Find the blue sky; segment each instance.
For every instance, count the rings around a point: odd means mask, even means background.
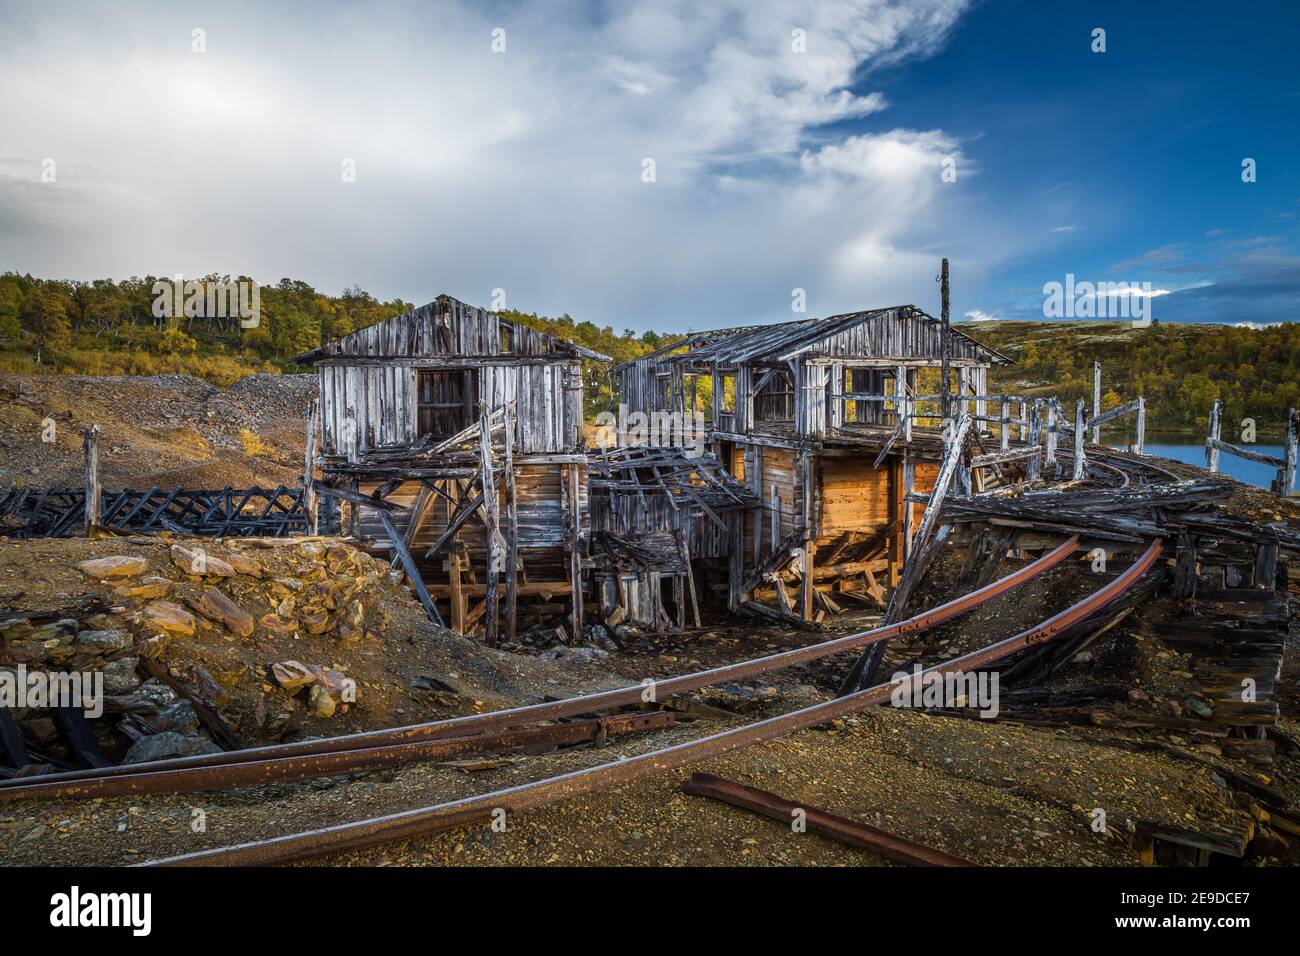
[[[34,4],[0,0],[0,268],[68,278],[222,274],[299,278],[333,294],[355,283],[379,296],[426,303],[441,291],[485,305],[502,289],[509,307],[586,319],[620,329],[676,331],[790,319],[800,290],[811,316],[910,302],[937,311],[939,258],[952,259],[954,317],[1042,318],[1045,282],[1150,282],[1157,320],[1267,323],[1296,320],[1300,289],[1300,72],[1292,46],[1300,32],[1300,4],[1191,2],[1089,3],[946,0],[659,0],[653,3],[535,2],[407,2]],[[1243,158],[1257,160],[1257,182],[1241,182]],[[1106,29],[1106,53],[1090,51],[1095,27]]]
[[[969,10],[940,54],[863,81],[885,92],[896,111],[921,128],[939,127],[953,134],[980,169],[975,187],[992,206],[1038,227],[1039,244],[990,271],[982,311],[1009,317],[1041,317],[1042,284],[1072,271],[1078,278],[1145,281],[1172,293],[1155,301],[1155,315],[1165,321],[1293,321],[1300,317],[1300,259],[1296,258],[1300,204],[1300,74],[1293,42],[1300,33],[1300,5],[1292,3],[1224,4],[987,2]],[[1089,40],[1094,26],[1106,29],[1106,53],[1092,53]],[[1257,182],[1242,183],[1241,162],[1246,156],[1257,160]]]

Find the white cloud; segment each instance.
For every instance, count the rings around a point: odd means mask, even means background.
[[[979,309],[965,312],[965,317],[974,322],[998,321],[1002,318],[997,315],[987,313]]]
[[[941,243],[979,235],[980,258],[953,262],[967,291],[1003,242],[973,213],[960,185],[976,168],[950,133],[907,128],[907,116],[892,117],[888,133],[826,127],[888,116],[888,103],[860,78],[938,49],[965,9],[965,0],[814,0],[616,5],[598,16],[574,0],[485,10],[465,2],[435,9],[317,4],[309,18],[268,5],[223,4],[203,11],[208,53],[190,52],[195,12],[148,6],[10,9],[0,44],[0,126],[7,134],[0,174],[0,256],[9,268],[56,276],[245,272],[270,283],[288,274],[334,292],[355,281],[379,295],[423,301],[442,290],[479,303],[502,286],[511,305],[637,328],[701,326],[788,317],[789,289],[805,287],[813,314],[929,297]],[[41,157],[58,159],[57,185],[39,183]],[[939,166],[949,156],[957,162],[958,183],[942,183]],[[506,29],[507,52],[491,52],[491,30]],[[341,182],[340,163],[355,159],[356,183]],[[656,162],[657,182],[641,182],[643,159]],[[795,28],[806,31],[806,53],[790,49]]]

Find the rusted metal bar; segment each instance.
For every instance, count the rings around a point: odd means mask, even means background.
[[[620,786],[656,773],[678,769],[728,752],[828,722],[889,700],[897,684],[881,685],[721,733],[646,754],[484,794],[356,822],[168,858],[149,865],[267,865],[294,861],[421,836],[490,819],[494,812],[520,812],[600,790]],[[1050,640],[1119,597],[1148,572],[1161,553],[1164,539],[1155,539],[1140,559],[1114,580],[1076,604],[1031,629],[981,649],[921,671],[913,679],[920,682],[929,674],[944,674],[988,666],[1016,652]]]
[[[620,736],[664,727],[674,723],[677,715],[666,711],[651,711],[477,735],[420,741],[339,752],[268,759],[225,765],[167,770],[150,769],[153,765],[143,763],[144,773],[52,782],[30,782],[0,792],[0,801],[48,797],[88,798],[146,794],[183,793],[282,783],[332,775],[377,770],[437,759],[499,753],[532,747],[570,745],[603,737]],[[22,782],[40,778],[23,778]]]
[[[686,794],[709,797],[787,824],[800,817],[808,832],[821,834],[848,845],[869,850],[892,861],[911,865],[953,867],[968,867],[976,865],[969,861],[848,818],[797,802],[793,802],[767,791],[705,773],[696,773],[679,787]]]
[[[92,776],[116,776],[185,768],[226,765],[254,760],[350,750],[422,739],[440,739],[465,736],[641,703],[648,690],[656,701],[709,686],[744,679],[868,645],[873,642],[923,631],[952,619],[1040,575],[1064,561],[1078,547],[1077,535],[1033,562],[982,588],[901,622],[809,646],[656,682],[653,686],[638,685],[568,699],[428,723],[337,737],[266,746],[239,751],[108,768],[98,774],[80,771],[27,779],[48,782],[82,779]],[[16,783],[12,781],[0,781],[0,796]]]

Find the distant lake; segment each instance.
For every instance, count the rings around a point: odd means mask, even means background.
[[[1276,468],[1237,457],[1226,452],[1220,452],[1219,471],[1241,482],[1269,489],[1278,472]],[[1203,442],[1166,440],[1157,442],[1147,441],[1143,451],[1148,455],[1167,458],[1205,468],[1205,447]],[[1281,458],[1283,454],[1282,445],[1250,444],[1249,450]],[[1111,444],[1111,447],[1127,450],[1128,444]]]

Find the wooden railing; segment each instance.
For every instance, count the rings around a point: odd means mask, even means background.
[[[1220,453],[1225,452],[1241,458],[1276,468],[1277,473],[1271,488],[1274,494],[1287,497],[1294,489],[1297,467],[1297,428],[1300,418],[1295,407],[1288,410],[1283,456],[1279,457],[1251,450],[1221,440],[1222,416],[1222,400],[1216,399],[1213,403],[1209,414],[1205,447],[1207,469],[1213,473],[1219,472]]]

